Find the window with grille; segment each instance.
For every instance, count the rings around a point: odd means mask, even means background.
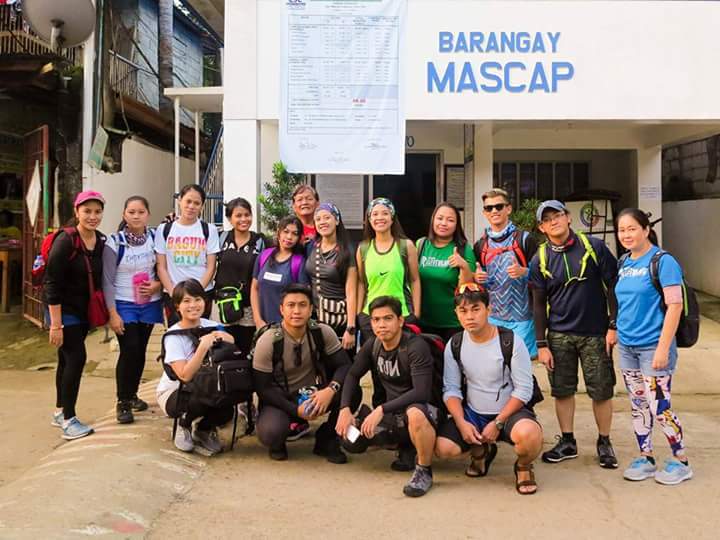
[[[509,193],[513,207],[518,208],[527,199],[534,198],[545,200],[554,198],[562,200],[573,194],[587,190],[590,185],[590,162],[504,162],[493,162],[493,186],[504,189]]]

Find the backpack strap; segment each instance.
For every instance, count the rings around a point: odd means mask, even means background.
[[[462,360],[460,357],[460,349],[462,349],[462,344],[465,333],[463,330],[450,338],[450,351],[452,354],[454,360],[460,370],[460,392],[463,396],[463,401],[467,400],[467,378],[465,375],[465,371],[463,368]]]
[[[618,259],[617,264],[618,272],[621,270],[625,262],[628,258],[630,254],[629,252],[628,252],[624,254]]]
[[[417,248],[418,260],[419,261],[425,246],[426,245],[427,237],[422,237],[417,240],[416,244]]]
[[[229,236],[230,231],[228,231],[224,230],[220,235],[219,240],[219,241],[221,252]]]
[[[170,234],[172,226],[174,222],[172,221],[167,221],[163,226],[162,232],[163,238],[166,242]]]
[[[497,326],[500,340],[500,344],[503,358],[503,367],[512,372],[511,363],[514,345],[514,332],[506,327]]]
[[[300,273],[304,259],[302,255],[298,254],[293,254],[291,257],[291,262],[290,266],[291,270],[291,277],[294,283],[298,283]]]
[[[289,385],[286,373],[284,367],[284,360],[283,356],[284,352],[284,336],[279,323],[272,323],[268,325],[264,331],[268,331],[273,332],[272,361],[272,372],[276,382],[286,393],[289,393]]]
[[[170,365],[164,361],[166,354],[165,341],[167,337],[174,336],[183,336],[188,338],[193,342],[193,346],[196,348],[200,338],[205,335],[218,329],[217,326],[211,326],[209,327],[201,327],[186,329],[176,329],[165,332],[161,339],[161,350],[159,355],[155,361],[161,362],[163,370],[171,381],[179,381],[179,379]]]
[[[523,231],[517,228],[513,233],[513,237],[512,248],[521,266],[527,268],[528,266],[527,258],[525,254],[524,243],[529,235],[526,231]]]
[[[360,278],[361,278],[364,284],[367,295],[368,284],[365,267],[368,253],[370,245],[370,241],[364,240],[359,243],[358,249],[362,265],[362,269]]]
[[[318,375],[323,383],[327,382],[327,374],[320,360],[325,354],[325,340],[321,329],[316,320],[311,319],[308,323],[308,328],[307,330],[311,338],[309,342],[312,360],[316,375]]]
[[[111,234],[115,244],[117,247],[117,251],[116,266],[119,266],[124,256],[127,242],[125,236],[122,231],[119,231],[115,234]]]
[[[539,245],[537,255],[538,253],[539,268],[541,275],[546,279],[552,279],[553,275],[549,271],[547,268],[547,240]]]
[[[209,228],[209,224],[201,219],[200,222],[204,238],[206,242],[209,240],[210,231]]]
[[[261,270],[266,264],[272,255],[273,255],[275,248],[265,248],[261,253],[259,257],[259,270]]]
[[[487,266],[486,257],[487,259],[488,238],[487,234],[483,233],[481,237],[476,243],[474,247],[476,258],[480,265],[483,270],[486,270]]]
[[[663,291],[662,286],[659,279],[659,271],[660,259],[665,255],[669,253],[662,250],[658,250],[652,257],[649,264],[649,274],[653,285],[660,296],[664,305],[664,295]]]

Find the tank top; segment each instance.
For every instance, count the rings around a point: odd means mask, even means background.
[[[376,298],[380,296],[392,296],[400,300],[402,307],[402,315],[406,318],[409,314],[408,304],[405,292],[405,269],[397,242],[393,243],[391,248],[385,254],[378,253],[373,238],[370,242],[364,266],[364,271],[367,282],[367,293],[363,313],[369,314],[369,304]]]

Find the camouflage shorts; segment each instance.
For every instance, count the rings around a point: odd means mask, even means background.
[[[554,359],[554,370],[548,372],[552,396],[562,398],[574,395],[577,391],[578,379],[578,360],[580,363],[588,395],[592,400],[601,401],[613,398],[616,380],[612,359],[606,354],[605,337],[585,336],[578,336],[555,332],[548,332],[548,343]]]

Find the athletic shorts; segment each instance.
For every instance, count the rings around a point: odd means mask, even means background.
[[[538,355],[534,322],[532,319],[525,321],[503,321],[489,316],[487,321],[496,326],[502,326],[511,330],[517,335],[522,338],[529,352],[531,359],[535,359]]]
[[[138,304],[120,300],[116,300],[116,310],[125,324],[138,323],[154,324],[163,322],[163,310],[162,300],[158,300],[142,304]]]
[[[460,447],[463,453],[469,451],[472,445],[468,443],[463,439],[459,430],[455,422],[452,418],[448,418],[440,427],[437,433],[437,438],[442,437],[452,441]],[[535,415],[530,409],[522,408],[508,418],[498,436],[498,440],[514,445],[510,435],[515,424],[519,421],[525,419],[529,419],[534,421],[539,424]],[[465,406],[464,409],[464,418],[475,426],[478,431],[482,432],[486,425],[495,419],[498,415],[482,415]]]
[[[372,439],[368,440],[364,436],[360,436],[354,443],[350,443],[347,439],[343,439],[343,447],[348,451],[352,453],[364,453],[369,446],[385,447],[406,446],[412,444],[409,436],[407,410],[411,408],[415,408],[421,411],[432,427],[437,431],[438,419],[438,408],[430,404],[421,403],[409,405],[404,411],[393,412],[385,414],[376,428],[375,435]]]
[[[591,399],[597,401],[604,401],[613,397],[616,380],[612,358],[606,353],[606,345],[604,336],[579,336],[555,332],[548,332],[548,344],[554,359],[554,371],[547,370],[552,396],[558,398],[572,397],[577,391],[578,377],[578,362],[580,363],[587,392]]]

